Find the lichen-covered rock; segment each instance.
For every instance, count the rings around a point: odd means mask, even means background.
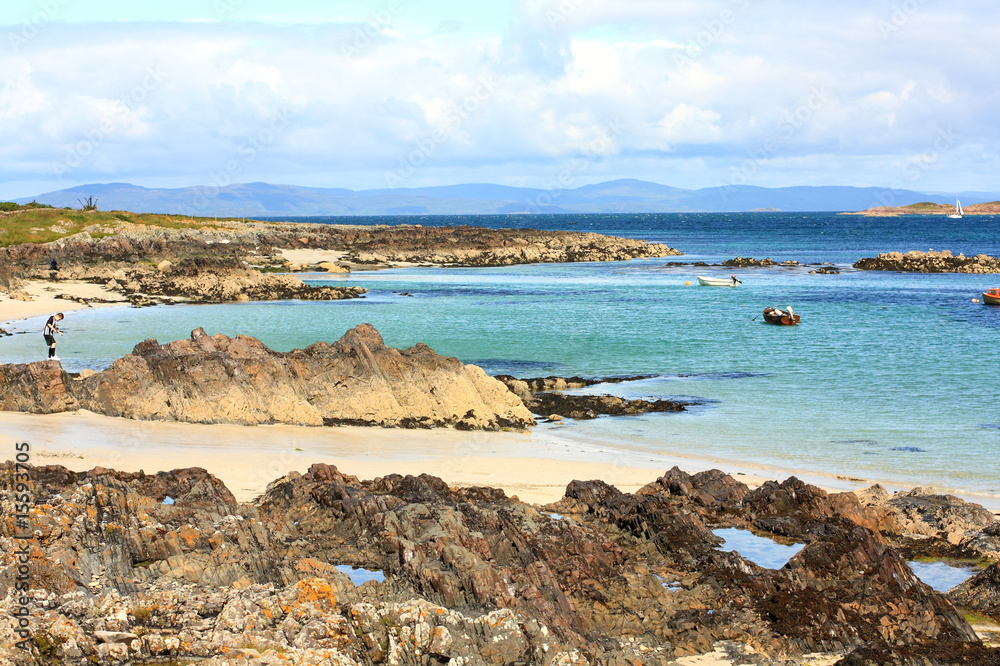
[[[862,258],[853,266],[860,270],[874,270],[929,273],[973,273],[977,274],[1000,273],[1000,258],[983,254],[967,257],[961,254],[955,256],[949,251],[931,251],[926,252],[911,251],[904,254],[899,252],[882,253],[875,258]]]
[[[60,467],[33,468],[29,473],[36,502],[25,531],[8,519],[0,522],[0,661],[115,664],[153,659],[208,659],[210,664],[363,664],[384,663],[543,664],[657,664],[718,649],[739,656],[743,663],[801,663],[804,654],[891,646],[893,654],[963,654],[992,659],[998,651],[983,647],[948,599],[917,581],[899,553],[868,528],[837,512],[839,506],[864,517],[852,495],[829,495],[794,479],[753,492],[716,470],[691,476],[674,469],[635,495],[598,481],[573,481],[560,504],[575,511],[557,518],[490,488],[452,489],[438,477],[393,475],[365,482],[327,465],[314,465],[307,473],[278,478],[254,503],[240,504],[207,471],[194,469],[147,475],[99,469],[77,474]],[[780,570],[766,569],[732,552],[719,552],[711,526],[751,527],[760,517],[786,517],[808,545]],[[21,655],[12,648],[14,534],[30,533],[32,652]],[[0,468],[0,510],[11,517],[15,491],[13,464]],[[384,579],[354,585],[341,564],[382,572]]]
[[[58,361],[50,360],[25,364],[0,364],[0,410],[38,413],[42,414],[72,411],[80,408],[79,403],[73,393],[71,380]]]

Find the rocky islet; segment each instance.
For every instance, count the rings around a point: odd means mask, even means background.
[[[86,409],[101,414],[132,419],[253,425],[275,423],[315,426],[339,424],[419,428],[447,426],[466,429],[522,428],[535,422],[519,399],[481,369],[437,354],[423,343],[402,351],[386,346],[378,332],[369,325],[359,325],[332,344],[321,342],[285,353],[273,351],[253,337],[208,336],[201,328],[193,331],[190,338],[161,345],[155,340],[147,340],[100,372],[87,371],[72,377],[55,361],[0,365],[0,410],[51,413]]]

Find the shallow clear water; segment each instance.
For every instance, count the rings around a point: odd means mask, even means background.
[[[633,455],[644,451],[753,462],[789,469],[856,476],[909,486],[920,484],[960,492],[1000,495],[1000,422],[996,368],[992,352],[1000,335],[1000,309],[970,302],[987,287],[1000,285],[1000,276],[903,274],[850,271],[848,263],[881,251],[937,248],[1000,255],[999,218],[860,218],[855,216],[771,214],[717,216],[701,215],[516,217],[509,224],[617,233],[663,241],[688,253],[683,258],[609,263],[555,264],[486,269],[401,269],[341,276],[305,276],[320,283],[360,285],[370,290],[366,299],[320,303],[292,302],[86,310],[67,315],[58,349],[66,369],[102,368],[149,336],[164,341],[185,337],[198,325],[213,333],[253,335],[282,352],[321,340],[332,341],[362,321],[375,325],[390,346],[404,347],[423,341],[440,353],[481,365],[489,372],[523,376],[566,375],[601,376],[651,374],[653,379],[591,389],[631,397],[678,397],[700,403],[684,413],[574,422],[559,433],[595,441]],[[739,270],[742,285],[736,289],[684,286],[698,275],[729,275],[730,270],[676,266],[676,261],[719,261],[736,255],[837,263],[846,271],[839,275],[811,275],[809,267]],[[0,339],[0,361],[33,361],[44,355],[40,318],[6,328],[30,333]],[[755,318],[766,305],[793,306],[803,319],[797,328],[769,326]],[[508,218],[458,218],[493,225]],[[420,218],[424,225],[457,218]]]
[[[737,551],[743,558],[762,567],[775,570],[780,569],[796,554],[804,548],[805,544],[784,545],[767,538],[758,536],[747,530],[730,528],[713,530],[712,533],[726,541],[718,548],[725,552]]]
[[[953,566],[943,562],[921,562],[912,561],[907,562],[915,575],[924,583],[939,592],[946,592],[959,585],[976,573],[976,569],[970,568]]]
[[[350,565],[336,565],[335,569],[349,577],[351,581],[355,586],[359,586],[364,583],[370,581],[384,582],[385,578],[384,572],[378,571],[367,570],[363,568],[357,568]]]

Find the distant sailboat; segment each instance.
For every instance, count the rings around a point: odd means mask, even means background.
[[[956,212],[948,216],[949,218],[958,219],[963,218],[963,210],[960,201],[956,198]]]

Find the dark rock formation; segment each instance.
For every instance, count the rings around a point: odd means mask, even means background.
[[[767,267],[779,265],[779,264],[768,257],[759,260],[752,258],[736,257],[736,258],[728,260],[722,262],[721,266],[742,268],[751,267]]]
[[[326,465],[314,465],[306,475],[292,474],[276,481],[252,504],[236,504],[220,482],[203,470],[182,470],[151,476],[98,469],[78,475],[56,466],[30,470],[35,505],[25,532],[31,536],[33,659],[113,664],[150,658],[213,658],[207,663],[298,664],[443,663],[459,657],[467,663],[662,663],[724,644],[753,663],[775,663],[817,651],[844,653],[859,648],[851,658],[864,658],[891,644],[894,654],[995,656],[998,650],[985,649],[946,598],[918,582],[898,554],[867,528],[835,513],[840,504],[865,512],[861,505],[790,480],[757,493],[715,470],[690,477],[675,468],[634,496],[599,481],[570,483],[563,501],[546,508],[566,514],[559,520],[488,488],[451,489],[439,478],[394,475],[364,482]],[[734,553],[719,552],[710,526],[749,526],[757,516],[785,516],[806,538],[808,545],[781,570],[764,569]],[[0,618],[9,617],[14,567],[13,548],[0,550]],[[336,565],[351,565],[384,572],[385,581],[354,587]],[[8,516],[14,502],[13,465],[0,468],[0,504]],[[10,623],[0,619],[0,659],[15,659]],[[1,522],[0,541],[10,545],[15,525]]]
[[[913,251],[905,253],[893,252],[880,254],[875,258],[863,258],[853,265],[861,270],[874,270],[929,273],[1000,273],[1000,258],[979,254],[973,257],[966,257],[962,254],[955,256],[948,250],[923,252]]]
[[[423,343],[406,350],[389,349],[371,325],[360,325],[332,345],[322,342],[286,353],[274,352],[252,337],[207,336],[201,328],[192,332],[191,339],[162,345],[149,339],[104,370],[72,381],[56,362],[0,366],[0,409],[46,413],[84,408],[105,415],[147,420],[170,420],[203,423],[330,425],[339,423],[393,427],[423,427],[452,426],[469,429],[520,428],[534,423],[528,410],[499,382],[487,376],[480,368],[438,355]]]
[[[534,414],[550,416],[554,415],[576,419],[591,419],[603,415],[619,416],[661,412],[675,412],[684,411],[685,407],[694,403],[688,403],[665,400],[624,399],[616,396],[604,395],[570,395],[558,393],[539,392],[533,394],[531,400],[525,402],[525,406]]]
[[[235,258],[185,258],[175,264],[165,260],[159,268],[142,263],[103,263],[94,265],[70,264],[56,273],[56,280],[83,280],[101,284],[109,291],[124,294],[134,305],[147,305],[163,302],[217,303],[238,301],[297,300],[336,300],[361,297],[367,290],[357,287],[311,286],[292,276],[264,274]]]
[[[534,414],[551,417],[557,416],[578,419],[591,419],[603,415],[634,415],[643,413],[684,411],[686,406],[696,404],[666,400],[627,399],[609,395],[585,395],[560,393],[562,391],[605,383],[615,383],[649,378],[645,376],[591,380],[578,377],[565,378],[557,377],[536,378],[521,380],[509,375],[499,375],[495,378],[504,383],[524,404]]]
[[[958,605],[969,608],[1000,622],[1000,563],[995,563],[973,576],[949,592],[949,598]]]

